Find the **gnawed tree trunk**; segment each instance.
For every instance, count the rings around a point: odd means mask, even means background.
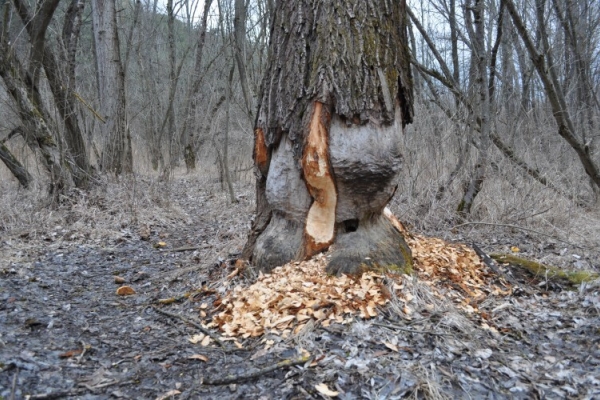
[[[412,120],[412,83],[406,37],[405,1],[361,0],[296,1],[288,0],[277,2],[271,36],[269,65],[264,80],[255,128],[254,158],[257,169],[257,214],[243,253],[259,270],[268,270],[292,260],[302,260],[327,249],[331,250],[328,266],[328,273],[358,273],[364,268],[392,268],[402,270],[410,268],[411,254],[391,215],[384,212],[397,187],[402,158],[399,147],[403,127]]]

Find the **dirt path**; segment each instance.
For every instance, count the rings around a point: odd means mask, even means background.
[[[243,349],[237,349],[228,342],[227,352],[215,344],[206,347],[188,340],[200,330],[184,322],[158,313],[152,306],[160,299],[175,298],[181,300],[159,306],[166,311],[198,322],[202,305],[182,296],[199,288],[226,265],[218,264],[240,250],[251,211],[250,188],[243,189],[239,205],[229,206],[222,195],[183,183],[172,188],[172,198],[189,218],[168,224],[145,220],[117,231],[110,237],[99,240],[73,234],[69,228],[39,230],[33,235],[9,231],[0,240],[0,398],[65,398],[80,399],[137,398],[213,399],[242,398],[289,399],[323,398],[316,386],[324,384],[342,399],[364,398],[379,399],[405,398],[599,398],[600,392],[600,287],[578,291],[544,292],[544,287],[503,298],[488,297],[479,307],[489,315],[490,329],[483,327],[480,319],[440,303],[435,308],[417,307],[410,321],[389,310],[373,320],[313,329],[289,340],[274,336],[242,341]],[[205,380],[272,366],[282,360],[295,359],[308,351],[313,363],[275,369],[252,380],[223,385],[202,385]],[[137,291],[133,296],[116,296],[115,275]],[[424,285],[412,282],[414,294],[426,296]],[[198,247],[196,251],[167,251],[185,246]],[[139,230],[148,227],[150,236],[142,240]],[[167,246],[161,250],[153,246],[162,240]]]

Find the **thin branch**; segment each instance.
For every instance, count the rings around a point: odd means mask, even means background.
[[[257,378],[278,369],[306,364],[313,358],[309,356],[303,356],[303,357],[281,361],[276,364],[260,369],[248,371],[250,372],[237,375],[228,375],[222,378],[204,378],[202,382],[205,385],[225,385],[233,383],[237,383]]]
[[[186,318],[178,314],[171,313],[163,310],[155,306],[151,306],[156,312],[174,319],[179,319],[185,323],[193,326],[202,332],[210,337],[220,346],[225,349],[228,349],[223,342],[212,332],[206,328],[205,328],[200,324]]]
[[[102,117],[100,116],[98,112],[89,105],[78,93],[73,91],[73,95],[84,105],[92,112],[95,117],[101,121],[101,122],[106,123],[106,120]]]

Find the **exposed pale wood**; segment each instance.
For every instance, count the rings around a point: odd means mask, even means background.
[[[304,149],[302,164],[304,177],[313,201],[306,218],[304,256],[309,257],[327,248],[333,242],[335,233],[334,226],[336,220],[335,216],[337,199],[335,184],[333,180],[328,151],[328,131],[330,123],[330,113],[320,102],[316,102],[310,124],[310,131]]]

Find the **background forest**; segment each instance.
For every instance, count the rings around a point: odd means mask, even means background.
[[[234,202],[236,186],[252,183],[252,126],[266,60],[273,0],[156,1],[54,0],[47,1],[3,0],[0,47],[0,175],[3,195],[20,204],[24,195],[58,200],[75,188],[86,190],[101,181],[132,173],[164,182],[186,173],[207,181],[218,180]],[[434,0],[409,4],[410,42],[413,58],[415,118],[404,134],[405,162],[403,183],[395,198],[400,218],[420,227],[431,229],[468,220],[534,226],[569,236],[580,212],[596,214],[600,190],[599,157],[600,5],[592,0]],[[13,213],[0,222],[6,229],[19,218]]]

